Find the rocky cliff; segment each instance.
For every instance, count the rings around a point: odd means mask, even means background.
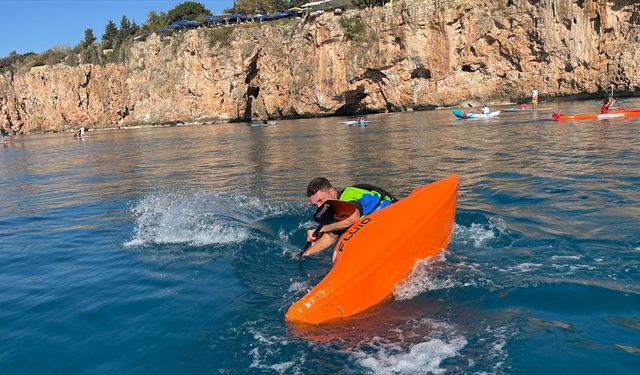
[[[606,91],[612,83],[618,92],[636,93],[640,87],[640,4],[633,0],[395,0],[384,7],[348,12],[342,15],[325,14],[310,20],[289,20],[216,29],[204,29],[175,33],[169,37],[151,36],[145,41],[134,43],[125,64],[38,67],[21,74],[0,76],[0,122],[17,132],[58,131],[84,125],[96,128],[117,125],[157,124],[171,122],[206,122],[236,120],[259,116],[278,117],[314,116],[369,111],[424,109],[450,105],[473,99],[491,102],[524,99],[534,87],[544,96],[562,96]]]

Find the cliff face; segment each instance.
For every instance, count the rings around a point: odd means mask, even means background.
[[[127,64],[100,66],[95,65],[40,67],[23,74],[0,76],[0,122],[18,132],[63,130],[83,125],[93,127],[161,123],[177,121],[192,122],[245,119],[255,116],[284,117],[324,115],[369,110],[373,111],[419,109],[450,105],[471,99],[492,101],[525,99],[535,87],[546,97],[605,91],[614,83],[617,92],[636,92],[640,87],[640,4],[633,0],[497,0],[492,2],[472,0],[396,0],[384,7],[348,12],[341,16],[326,14],[309,21],[291,20],[228,28],[194,30],[163,38],[155,35],[132,46]]]

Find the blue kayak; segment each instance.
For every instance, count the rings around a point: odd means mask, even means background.
[[[500,114],[500,111],[491,112],[488,114],[483,114],[471,112],[466,112],[459,110],[452,110],[452,112],[457,118],[461,119],[482,118],[489,118],[494,117]]]
[[[251,123],[250,126],[253,127],[268,126],[275,125],[278,123],[275,121],[271,121],[267,123]]]

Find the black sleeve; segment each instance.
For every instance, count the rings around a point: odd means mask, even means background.
[[[349,201],[349,203],[353,204],[358,210],[359,214],[362,215],[363,209],[363,207],[361,203],[357,200]]]

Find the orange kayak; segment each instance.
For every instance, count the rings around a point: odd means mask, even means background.
[[[456,208],[458,176],[454,175],[444,179],[416,189],[407,197],[392,205],[363,218],[340,237],[334,251],[334,266],[321,282],[306,295],[291,306],[284,317],[289,321],[302,323],[317,324],[350,317],[373,307],[390,298],[396,285],[410,273],[418,260],[424,259],[438,254],[446,248],[452,235]]]
[[[552,114],[552,119],[557,121],[576,120],[599,120],[621,118],[640,117],[640,111],[636,110],[626,110],[624,111],[618,111],[605,114],[589,114],[567,115],[563,115],[559,113]]]

